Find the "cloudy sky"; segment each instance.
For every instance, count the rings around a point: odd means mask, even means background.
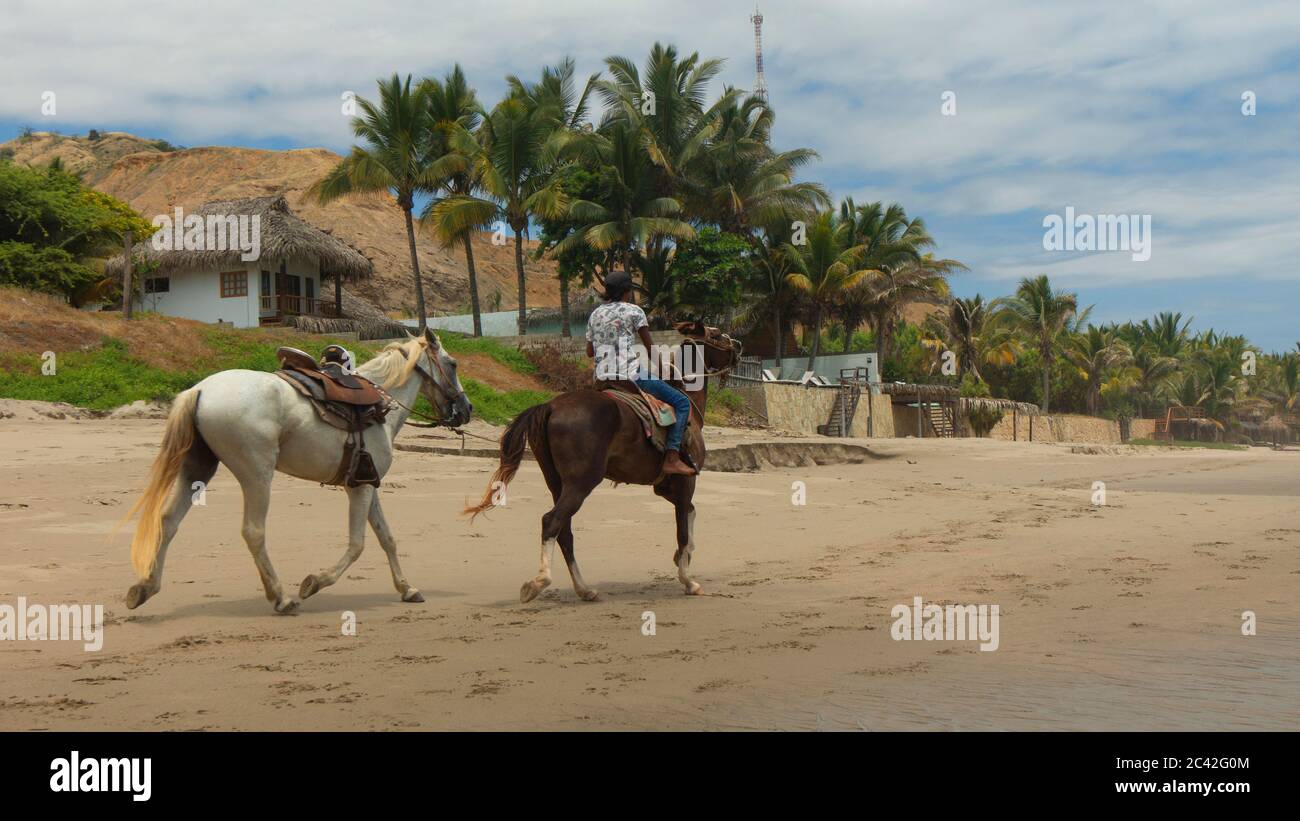
[[[1092,305],[1095,320],[1124,320],[1171,309],[1196,318],[1195,326],[1243,333],[1265,350],[1291,349],[1300,338],[1300,5],[1293,0],[1110,2],[1083,3],[941,0],[763,2],[766,70],[779,147],[813,146],[823,158],[806,176],[824,182],[837,198],[898,201],[927,220],[944,256],[962,260],[972,269],[953,281],[958,294],[1004,295],[1024,276],[1045,273]],[[393,73],[440,74],[459,61],[486,102],[501,96],[506,74],[534,77],[542,65],[572,55],[585,75],[599,70],[608,54],[626,55],[640,64],[655,39],[727,61],[722,82],[750,89],[754,77],[752,3],[723,0],[488,2],[449,4],[392,0],[184,4],[5,0],[0,30],[0,141],[25,126],[82,134],[87,129],[124,130],[185,145],[226,144],[273,148],[323,146],[342,152],[351,142],[339,97],[347,90],[370,96],[376,78]],[[1127,252],[1050,252],[1043,249],[1045,215],[1077,213],[1151,215],[1152,258],[1136,263]],[[56,116],[40,113],[44,91],[56,92]],[[942,114],[943,94],[955,94],[956,116]],[[1242,115],[1244,93],[1253,92],[1256,115]]]

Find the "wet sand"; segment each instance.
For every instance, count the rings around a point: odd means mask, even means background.
[[[133,578],[128,559],[129,527],[113,538],[110,532],[141,486],[162,429],[156,420],[7,420],[0,420],[0,602],[105,604],[105,647],[93,654],[74,642],[0,642],[0,730],[211,729],[1300,729],[1300,453],[1111,449],[1074,454],[1069,446],[969,440],[874,440],[865,442],[878,457],[861,464],[705,474],[700,480],[694,573],[707,595],[686,598],[675,576],[671,508],[642,487],[599,488],[576,519],[576,555],[600,602],[577,601],[557,551],[555,584],[530,605],[518,604],[518,586],[536,572],[539,520],[550,499],[535,463],[526,462],[511,489],[509,505],[470,526],[456,511],[481,492],[493,465],[484,459],[401,452],[381,496],[409,577],[425,594],[425,604],[400,603],[374,537],[344,580],[304,603],[297,616],[273,615],[239,534],[240,495],[230,474],[219,470],[203,506],[192,511],[170,549],[162,592],[135,612],[120,603]],[[346,514],[342,492],[279,475],[274,486],[268,540],[272,561],[287,586],[334,563],[343,551]],[[916,596],[927,602],[1000,605],[1000,649],[982,653],[975,642],[894,641],[890,609]],[[1258,614],[1258,636],[1240,633],[1244,610]],[[1106,482],[1107,506],[1092,505],[1093,481]],[[807,483],[807,505],[790,504],[795,481]],[[345,610],[356,615],[357,636],[341,635]],[[656,635],[642,635],[643,612],[655,613]]]

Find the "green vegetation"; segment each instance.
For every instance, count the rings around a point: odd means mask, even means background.
[[[481,337],[475,338],[447,332],[441,332],[438,337],[446,349],[454,356],[466,353],[483,354],[519,373],[528,374],[537,374],[537,367],[519,349],[505,345],[494,339]]]
[[[379,347],[325,337],[284,335],[268,336],[255,332],[204,327],[201,331],[203,354],[195,358],[192,366],[179,371],[150,365],[130,355],[125,341],[105,336],[98,347],[59,354],[55,376],[41,375],[41,359],[33,354],[7,354],[0,357],[0,398],[61,402],[94,410],[104,411],[140,400],[164,402],[216,371],[231,369],[271,371],[279,367],[274,350],[281,345],[295,346],[317,357],[327,345],[337,343],[351,349],[361,362],[375,356]],[[525,408],[547,400],[554,394],[543,391],[522,390],[500,391],[469,377],[461,381],[475,409],[476,417],[495,424],[503,424]],[[447,336],[442,341],[453,355],[460,350],[486,354],[519,373],[532,373],[536,368],[517,351],[486,339],[463,339]],[[422,397],[416,408],[430,415],[434,413]]]
[[[63,295],[75,306],[85,299],[110,297],[115,284],[105,282],[87,263],[87,259],[121,247],[126,230],[133,231],[136,239],[146,239],[156,229],[123,202],[85,186],[77,176],[65,170],[57,160],[44,169],[20,166],[0,157],[0,285],[10,285]]]
[[[474,406],[475,416],[493,424],[501,425],[506,423],[528,407],[548,401],[555,395],[551,392],[527,390],[498,391],[471,378],[463,377],[461,381],[467,395]]]

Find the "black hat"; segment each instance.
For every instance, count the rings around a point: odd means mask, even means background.
[[[615,270],[605,276],[603,283],[606,300],[613,301],[619,299],[634,287],[632,277],[626,270]]]

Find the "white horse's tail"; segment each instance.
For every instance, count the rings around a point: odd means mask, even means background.
[[[179,394],[173,402],[166,424],[162,443],[151,469],[146,489],[124,518],[124,522],[140,512],[140,521],[132,538],[131,557],[134,569],[142,581],[152,573],[161,540],[163,510],[187,454],[196,439],[195,415],[200,392],[197,388],[191,388]]]

